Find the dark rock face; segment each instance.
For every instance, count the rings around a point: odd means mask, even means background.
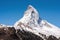
[[[19,40],[19,39],[16,34],[15,31],[15,29],[13,28],[0,28],[0,40]]]
[[[20,40],[44,40],[42,38],[30,32],[22,31],[18,30],[17,35],[19,36],[17,37],[23,38]]]
[[[0,40],[45,40],[43,39],[40,37],[30,32],[27,32],[23,30],[24,31],[18,30],[16,30],[12,27],[13,28],[7,27],[3,28],[0,28]],[[51,35],[52,36],[49,36],[46,40],[59,40],[57,38]]]
[[[23,31],[18,30],[16,30],[13,28],[8,27],[10,28],[5,27],[7,28],[0,28],[0,40],[44,40],[42,38],[32,33]],[[17,31],[17,34],[16,32]]]
[[[47,40],[59,40],[57,38],[51,35],[52,36],[49,36]]]

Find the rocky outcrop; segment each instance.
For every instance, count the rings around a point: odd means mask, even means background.
[[[18,29],[19,30],[16,30],[12,27],[2,27],[4,28],[0,28],[0,40],[44,40],[44,39],[39,36],[36,35],[30,32],[24,31],[25,30],[22,31]],[[59,40],[57,38],[51,35],[52,36],[49,36],[46,40]]]
[[[23,31],[18,30],[17,35],[21,40],[44,40],[42,38],[30,32],[27,32],[23,30]]]
[[[42,38],[32,33],[24,31],[18,30],[13,29],[15,28],[5,27],[4,28],[0,28],[0,40],[44,40]]]
[[[47,40],[60,40],[55,37],[51,35],[52,36],[49,36]]]
[[[19,40],[18,36],[16,35],[15,30],[14,28],[6,27],[2,28],[0,28],[0,40]]]

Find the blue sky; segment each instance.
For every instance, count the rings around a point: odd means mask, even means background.
[[[28,5],[31,5],[35,7],[38,11],[41,18],[46,20],[51,23],[59,27],[60,27],[60,0],[0,0],[0,24],[12,25],[18,20],[21,18],[22,18],[23,15],[25,10],[27,9]]]

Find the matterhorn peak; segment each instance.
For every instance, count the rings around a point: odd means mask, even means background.
[[[34,9],[35,13],[37,11],[31,4],[30,6],[29,4],[27,9],[32,9],[33,12]],[[37,12],[37,13],[38,13],[39,12]]]
[[[32,8],[33,10],[33,6],[32,5],[28,5],[28,9]]]
[[[29,5],[27,9],[27,11],[26,9],[24,16],[25,14],[25,17],[29,16],[33,18],[34,16],[34,19],[38,20],[39,18],[39,14],[37,10],[31,5]]]
[[[24,16],[18,21],[14,24],[14,28],[17,29],[28,31],[33,33],[37,35],[42,37],[43,36],[41,34],[45,35],[48,37],[48,36],[52,35],[58,38],[60,37],[60,29],[54,25],[42,19],[42,21],[40,17],[39,18],[39,13],[38,12],[33,6],[29,5],[27,9],[24,13]],[[41,33],[40,35],[39,33],[40,33]]]
[[[31,5],[29,5],[27,9],[24,13],[24,15],[20,20],[15,23],[15,27],[16,26],[21,22],[25,24],[27,24],[33,22],[35,24],[36,23],[37,25],[39,18],[39,14],[37,10]]]

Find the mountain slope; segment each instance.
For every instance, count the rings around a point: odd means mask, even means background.
[[[43,38],[45,38],[44,36],[45,34],[47,38],[48,36],[52,35],[58,38],[60,37],[60,29],[54,25],[50,23],[45,20],[44,20],[39,17],[39,15],[38,11],[32,6],[30,4],[25,12],[23,17],[18,21],[14,24],[14,28],[16,29],[20,29],[21,31],[24,30],[28,32],[32,32],[32,33],[37,35]]]

